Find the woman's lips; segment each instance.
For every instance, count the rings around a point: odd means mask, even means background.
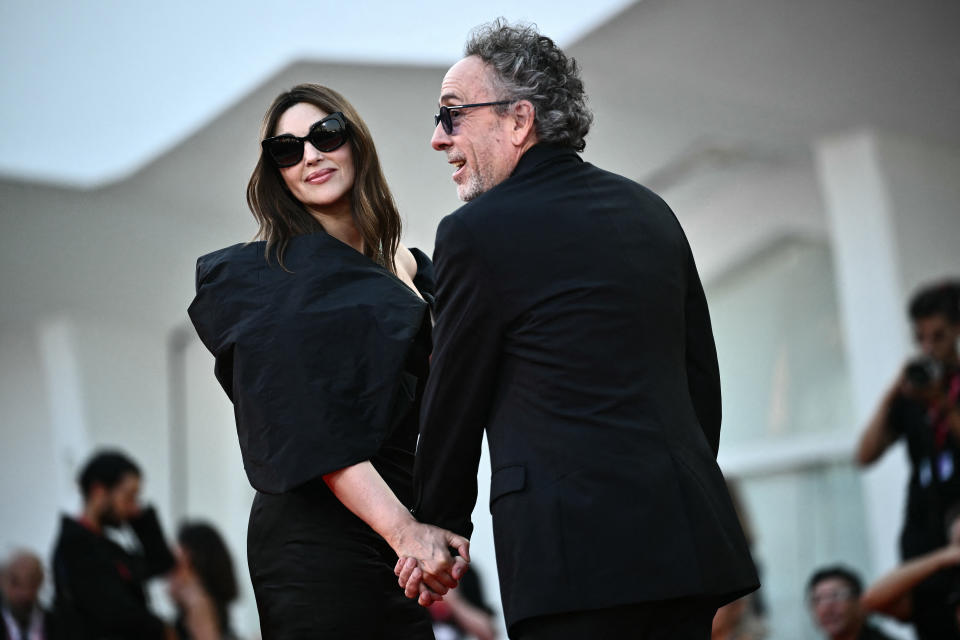
[[[316,171],[308,175],[305,182],[316,185],[326,182],[336,170],[328,168]]]

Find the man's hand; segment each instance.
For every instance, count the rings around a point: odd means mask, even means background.
[[[398,560],[395,569],[395,573],[398,577],[398,584],[404,591],[406,596],[412,599],[416,598],[421,605],[426,607],[442,599],[447,590],[448,582],[442,583],[440,587],[434,588],[427,585],[436,584],[433,578],[426,573],[415,557],[402,556]],[[466,548],[462,545],[458,547],[459,557],[453,558],[453,564],[448,573],[455,583],[448,588],[454,588],[469,567],[468,542]],[[444,533],[453,536],[449,531]],[[461,540],[466,540],[457,536]]]
[[[398,577],[398,584],[408,598],[417,599],[420,606],[429,607],[434,603],[442,600],[443,596],[429,589],[423,582],[423,574],[415,558],[399,558],[394,572]]]
[[[416,559],[407,557],[399,559],[395,568],[395,573],[398,577],[398,583],[408,598],[417,599],[419,604],[425,607],[442,600],[444,596],[430,589],[424,582],[424,573],[417,563]],[[460,557],[456,557],[454,561],[454,566],[451,573],[458,581],[468,569],[468,562]]]
[[[420,573],[419,578],[431,591],[441,596],[456,586],[469,560],[469,541],[463,537],[441,528],[412,521],[398,531],[391,544],[400,559],[411,558],[416,560]],[[460,556],[456,562],[448,549],[456,548]]]

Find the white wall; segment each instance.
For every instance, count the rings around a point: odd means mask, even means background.
[[[0,473],[0,553],[8,552],[14,547],[25,547],[35,550],[45,557],[52,543],[59,498],[57,462],[54,458],[52,428],[46,381],[37,334],[32,327],[5,326],[0,329],[0,438],[2,443]]]

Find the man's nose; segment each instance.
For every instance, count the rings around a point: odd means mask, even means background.
[[[445,150],[452,144],[452,140],[443,128],[442,123],[438,123],[435,127],[431,141],[431,145],[434,150],[441,151]]]

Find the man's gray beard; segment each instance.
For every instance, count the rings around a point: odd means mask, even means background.
[[[469,202],[489,189],[485,186],[483,178],[479,172],[472,173],[462,190],[458,188],[458,197],[465,202]]]

